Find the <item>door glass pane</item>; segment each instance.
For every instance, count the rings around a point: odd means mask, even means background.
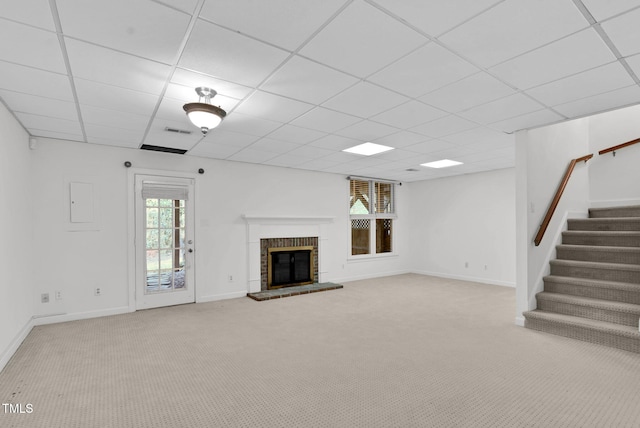
[[[164,292],[185,288],[185,220],[185,201],[159,198],[157,199],[145,199],[146,270],[146,292]]]

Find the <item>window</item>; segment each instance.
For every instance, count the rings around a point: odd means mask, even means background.
[[[360,179],[350,179],[350,209],[351,231],[351,254],[356,255],[389,253],[393,251],[393,222],[396,217],[394,197],[394,183]],[[376,247],[371,248],[374,242]]]

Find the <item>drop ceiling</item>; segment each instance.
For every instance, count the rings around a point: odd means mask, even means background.
[[[187,150],[186,155],[328,172],[409,181],[506,168],[514,166],[514,132],[640,103],[640,0],[452,0],[446,1],[400,0],[233,0],[107,0],[2,0],[0,11],[0,98],[31,136],[138,149],[143,144]],[[194,88],[207,85],[219,93],[212,101],[229,113],[221,125],[204,137],[187,119],[181,105],[198,100]],[[342,151],[365,141],[390,146],[396,149],[367,157]],[[459,160],[463,165],[433,170],[419,165],[443,159]],[[166,132],[166,127],[191,133]]]

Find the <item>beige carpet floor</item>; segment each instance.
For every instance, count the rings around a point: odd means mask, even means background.
[[[640,355],[530,330],[514,325],[515,294],[514,289],[411,274],[346,283],[343,289],[262,302],[247,298],[150,310],[117,316],[35,327],[0,375],[0,399],[3,403],[32,404],[32,413],[6,415],[0,407],[0,427],[408,427],[640,427]]]

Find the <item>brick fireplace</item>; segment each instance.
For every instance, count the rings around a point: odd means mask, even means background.
[[[283,286],[300,285],[318,282],[318,243],[318,237],[299,237],[297,238],[268,238],[260,240],[261,260],[260,258],[261,274],[261,289],[262,291]],[[274,270],[273,263],[274,253],[283,253],[289,255],[297,252],[309,252],[309,278],[299,281],[293,278],[283,284],[273,281],[273,276]]]
[[[255,216],[251,215],[242,215],[247,227],[248,277],[247,292],[254,293],[268,289],[268,272],[264,270],[268,259],[263,257],[265,250],[268,255],[268,248],[305,247],[311,246],[314,255],[313,266],[313,282],[327,282],[327,272],[323,260],[327,260],[329,248],[328,228],[334,217]]]

